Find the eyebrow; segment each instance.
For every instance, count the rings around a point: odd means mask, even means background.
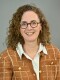
[[[38,22],[40,21],[35,20],[31,20],[30,22],[34,21]],[[20,21],[23,22],[28,22],[26,21],[22,20],[24,21]]]

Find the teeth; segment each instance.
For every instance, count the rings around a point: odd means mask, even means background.
[[[25,33],[28,35],[31,35],[35,32],[27,32],[29,33]]]

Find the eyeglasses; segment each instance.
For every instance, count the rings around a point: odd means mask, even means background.
[[[20,23],[20,27],[23,29],[26,29],[28,26],[29,25],[33,28],[37,27],[40,22],[35,21],[37,20],[33,20],[29,23],[25,22],[27,21],[23,21]]]

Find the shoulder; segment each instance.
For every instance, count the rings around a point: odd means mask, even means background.
[[[46,44],[46,46],[45,46],[47,50],[51,49],[49,50],[55,50],[53,51],[57,50],[55,51],[60,51],[55,45],[51,44]]]
[[[11,48],[7,48],[7,49],[0,53],[0,60],[3,59],[8,59],[9,55],[12,55],[10,56],[15,55],[14,53],[16,52]]]
[[[48,55],[50,55],[54,57],[55,58],[60,59],[60,51],[55,45],[51,44],[47,44],[46,47]]]

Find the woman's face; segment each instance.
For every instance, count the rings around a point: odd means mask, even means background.
[[[23,37],[25,42],[32,42],[32,41],[37,41],[37,39],[42,27],[41,27],[41,24],[39,23],[40,21],[36,13],[32,11],[27,11],[23,15],[21,20],[21,23],[20,24],[21,24],[21,27],[20,27],[20,32]],[[29,24],[27,25],[27,23],[31,23],[31,25]],[[36,24],[36,22],[38,23]],[[33,26],[34,28],[32,28]],[[37,26],[36,25],[37,25]],[[36,27],[35,26],[36,26]]]

